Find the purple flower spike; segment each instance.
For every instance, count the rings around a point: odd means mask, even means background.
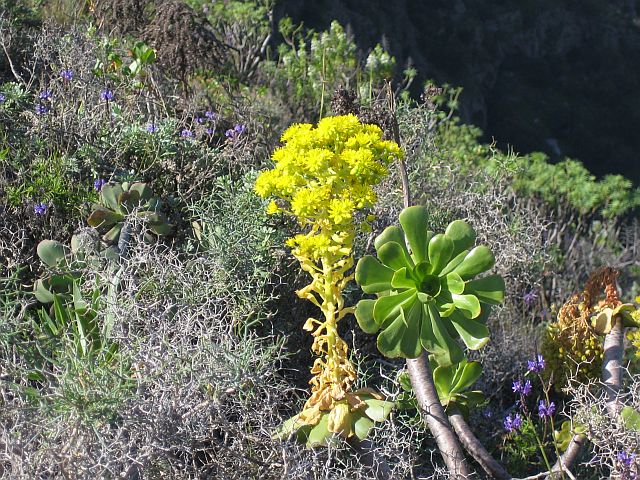
[[[0,103],[2,103],[6,101],[6,95],[2,93],[0,93]]]
[[[213,134],[215,130],[212,128],[208,128],[207,127],[206,132],[208,135],[212,135]]]
[[[52,92],[48,90],[46,90],[39,93],[38,98],[42,100],[50,100],[52,97]]]
[[[151,134],[156,133],[158,129],[156,124],[154,123],[149,123],[146,127],[146,131]]]
[[[535,301],[538,297],[536,290],[530,290],[532,291],[525,292],[522,298],[526,306],[530,307]]]
[[[531,393],[532,387],[530,380],[526,380],[524,383],[520,380],[513,382],[512,387],[513,392],[520,393],[525,396],[529,395]]]
[[[36,113],[40,115],[40,114],[44,114],[48,113],[49,109],[47,106],[41,104],[37,104],[35,108]]]
[[[188,130],[189,129],[185,129],[181,131],[181,136],[185,138],[191,138],[194,136],[192,131]]]
[[[519,413],[513,416],[509,415],[504,419],[503,425],[505,429],[510,433],[516,431],[522,427],[522,418]]]
[[[73,71],[70,69],[65,69],[60,72],[60,74],[61,78],[66,81],[71,81],[73,78]]]
[[[634,462],[635,458],[635,453],[629,453],[625,451],[622,451],[617,454],[617,460],[625,467],[629,469]]]
[[[214,121],[217,119],[217,115],[213,112],[211,111],[207,111],[206,113],[205,111],[205,115],[210,121]]]
[[[201,124],[205,123],[204,122],[204,119],[201,117],[196,117],[195,119],[196,123]]]
[[[546,404],[543,400],[540,400],[540,402],[538,406],[538,414],[540,418],[550,417],[554,414],[555,410],[555,406],[554,402],[550,402],[548,406]]]
[[[94,182],[94,189],[99,192],[100,192],[102,188],[107,182],[103,179],[96,179]]]
[[[530,360],[526,363],[528,363],[528,370],[529,372],[540,373],[545,367],[545,362],[544,357],[540,354],[538,354],[534,360]]]
[[[37,215],[44,215],[46,212],[48,207],[47,204],[43,203],[38,203],[34,205],[34,213]]]
[[[246,126],[241,124],[237,124],[236,126],[235,124],[234,130],[237,135],[239,135],[243,134],[246,130]]]
[[[114,93],[112,90],[108,90],[108,89],[101,92],[101,99],[105,101],[113,101],[115,97]]]

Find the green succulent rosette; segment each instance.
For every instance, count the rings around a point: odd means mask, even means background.
[[[476,237],[475,230],[467,223],[459,219],[449,224],[444,234],[435,234],[427,229],[428,213],[426,207],[416,206],[404,209],[399,216],[401,227],[391,226],[384,230],[376,239],[374,243],[378,258],[368,255],[360,259],[356,268],[355,279],[365,293],[377,295],[378,299],[364,299],[358,303],[355,314],[362,331],[372,334],[378,333],[377,346],[386,357],[417,358],[421,353],[423,348],[432,354],[439,365],[446,366],[458,363],[465,359],[464,351],[456,339],[461,339],[469,349],[476,350],[488,343],[489,332],[485,322],[491,306],[503,302],[505,285],[501,275],[490,275],[480,278],[474,278],[494,267],[495,259],[490,249],[483,245],[473,247]]]

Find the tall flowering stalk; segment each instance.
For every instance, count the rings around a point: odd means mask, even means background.
[[[373,187],[388,174],[387,165],[403,155],[396,142],[382,140],[382,132],[378,126],[361,124],[355,115],[322,118],[316,129],[310,124],[296,124],[286,130],[281,139],[284,145],[273,152],[274,168],[260,174],[255,185],[255,192],[262,197],[275,197],[266,210],[271,214],[286,214],[295,216],[304,231],[286,241],[303,270],[309,273],[312,279],[311,283],[297,292],[299,297],[309,300],[321,310],[321,318],[309,318],[302,327],[314,336],[312,350],[318,357],[312,366],[311,394],[302,411],[285,424],[285,433],[302,432],[302,437],[309,445],[324,444],[333,433],[349,438],[354,435],[363,440],[375,421],[382,421],[389,413],[392,403],[384,401],[380,395],[369,389],[351,391],[356,378],[356,371],[348,356],[348,347],[338,334],[338,321],[354,312],[354,308],[346,306],[342,292],[353,277],[351,270],[354,264],[352,252],[354,238],[359,229],[368,228],[367,221],[360,222],[354,217],[357,211],[372,206],[377,199]]]

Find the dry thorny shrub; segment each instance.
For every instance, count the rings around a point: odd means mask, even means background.
[[[342,442],[325,449],[306,450],[292,442],[275,440],[270,437],[282,420],[290,415],[301,401],[296,390],[284,380],[280,367],[287,353],[283,338],[259,337],[242,328],[250,313],[267,316],[268,298],[250,285],[235,282],[219,260],[202,252],[193,255],[179,254],[159,245],[149,245],[137,238],[116,271],[86,271],[84,285],[104,284],[118,277],[120,287],[115,299],[103,294],[105,301],[98,312],[101,322],[114,318],[110,341],[119,344],[119,359],[103,363],[75,357],[73,348],[59,350],[53,362],[34,362],[36,338],[24,343],[6,343],[6,329],[26,327],[17,307],[8,317],[0,336],[2,382],[0,391],[3,407],[0,416],[0,468],[3,478],[89,478],[360,479],[371,478],[372,473],[353,448]],[[372,434],[377,456],[387,459],[397,479],[413,472],[421,478],[437,478],[430,461],[418,449],[426,434],[424,426],[411,415],[400,413]],[[35,368],[46,380],[29,380]],[[389,381],[389,395],[394,395],[394,383]],[[37,387],[40,393],[34,397],[32,387]]]

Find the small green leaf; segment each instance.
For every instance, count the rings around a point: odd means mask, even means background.
[[[353,424],[353,430],[355,434],[360,441],[365,440],[374,424],[372,420],[363,415],[358,415],[357,418]]]
[[[95,228],[100,227],[106,227],[108,228],[121,221],[124,219],[124,215],[121,214],[102,207],[97,207],[90,215],[87,220],[87,222],[90,226]]]
[[[388,319],[394,319],[400,314],[400,310],[403,305],[416,302],[416,290],[409,290],[395,295],[382,297],[376,300],[373,311],[374,318],[377,324],[385,328],[385,322]]]
[[[481,312],[481,307],[478,298],[473,295],[462,295],[452,294],[453,304],[468,318],[475,318],[479,316]]]
[[[456,312],[449,317],[449,319],[467,347],[472,350],[478,350],[487,344],[490,339],[489,331],[486,325],[476,320],[466,318],[461,312]]]
[[[495,263],[495,259],[490,249],[484,245],[480,245],[469,252],[469,253],[465,258],[453,271],[457,273],[465,280],[471,279],[478,274],[488,270],[493,267]]]
[[[466,283],[465,292],[476,296],[481,301],[493,305],[501,304],[504,300],[505,286],[504,278],[499,275],[491,275],[480,279],[470,281]]]
[[[395,272],[381,263],[372,256],[366,255],[359,260],[355,272],[355,280],[365,293],[376,293],[391,289],[391,281]]]
[[[55,240],[42,240],[37,247],[37,253],[39,257],[45,264],[51,268],[56,268],[64,260],[67,253],[67,247]]]
[[[375,321],[373,315],[373,311],[376,300],[368,299],[364,299],[359,301],[356,307],[355,314],[356,319],[360,327],[365,333],[374,334],[378,332],[380,327]]]
[[[455,383],[452,387],[452,391],[456,393],[463,392],[472,386],[480,377],[482,373],[482,366],[479,362],[473,361],[471,362],[461,362],[460,367],[460,375],[457,376]]]
[[[472,246],[476,238],[476,234],[473,228],[466,222],[462,220],[456,220],[450,223],[444,233],[453,241],[454,245],[453,255],[456,255]]]
[[[413,270],[414,264],[406,249],[401,245],[394,241],[390,241],[382,245],[378,250],[378,257],[381,262],[395,271],[401,268],[406,267]]]
[[[415,280],[411,278],[406,267],[403,267],[395,272],[392,279],[391,283],[391,287],[398,289],[404,289],[417,288]]]
[[[328,413],[323,413],[320,420],[309,432],[307,442],[307,446],[311,447],[316,446],[326,445],[333,433],[328,430],[328,420],[329,416]]]
[[[363,400],[367,406],[364,411],[367,416],[371,419],[376,422],[383,422],[389,415],[394,406],[394,403],[387,401],[374,399]]]
[[[452,272],[441,278],[442,288],[447,290],[453,294],[462,294],[465,289],[465,284],[461,277],[456,273]]]
[[[437,234],[430,240],[428,248],[429,260],[432,266],[432,274],[439,274],[443,267],[445,267],[451,259],[454,247],[453,241],[450,238],[443,234]]]
[[[447,274],[452,272],[465,258],[469,252],[468,250],[464,250],[458,254],[443,268],[439,274],[441,276],[447,275]]]
[[[413,321],[406,322],[404,309],[400,309],[400,312],[393,322],[386,327],[378,336],[377,341],[377,345],[380,351],[386,356],[390,358],[402,357],[407,358],[416,358],[421,354],[422,350],[419,335],[419,322]]]
[[[422,206],[412,206],[404,209],[400,214],[399,219],[410,247],[413,259],[416,263],[428,261],[428,245],[430,238],[428,230],[428,213],[426,208]]]
[[[622,409],[620,414],[623,420],[624,425],[627,429],[636,431],[640,433],[640,412],[629,406],[622,407]]]

